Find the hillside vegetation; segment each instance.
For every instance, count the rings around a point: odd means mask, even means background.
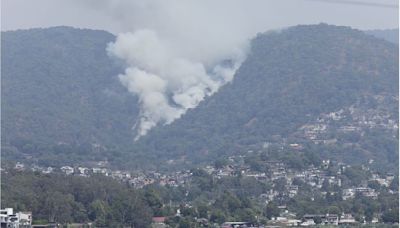
[[[315,122],[321,114],[333,112],[350,107],[358,102],[378,95],[390,98],[386,106],[387,119],[397,120],[398,101],[398,46],[347,27],[338,27],[321,24],[308,26],[297,26],[278,32],[259,34],[252,42],[251,53],[236,74],[233,82],[220,89],[218,93],[204,101],[200,105],[172,124],[154,130],[140,142],[141,150],[149,156],[168,159],[174,157],[178,160],[188,162],[197,162],[223,155],[240,153],[265,142],[278,142],[282,144],[297,143],[302,139],[292,134],[305,124]],[[315,149],[321,152],[327,149],[333,151],[341,150],[340,156],[336,153],[335,158],[342,159],[359,156],[362,151],[363,159],[376,158],[389,162],[397,155],[398,133],[381,133],[385,140],[378,146],[369,150],[366,145],[376,143],[361,141],[367,137],[375,137],[368,134],[376,128],[367,127],[360,132],[364,137],[337,143],[335,148],[323,146]],[[346,142],[355,143],[356,149],[347,149],[342,147]],[[353,118],[338,124],[344,126],[355,124]],[[372,103],[365,106],[373,109]],[[339,138],[335,133],[330,137]]]
[[[125,147],[133,142],[133,135],[131,129],[137,114],[136,98],[129,94],[120,83],[116,75],[124,69],[108,57],[105,49],[107,44],[115,39],[112,34],[102,31],[76,29],[67,27],[56,27],[47,29],[36,29],[6,32],[2,33],[2,126],[2,150],[5,157],[21,157],[32,156],[44,160],[70,160],[75,157],[79,160],[98,155],[100,160],[99,151],[104,151],[113,148]]]
[[[233,81],[221,88],[219,92],[203,101],[198,107],[190,110],[180,119],[169,125],[157,127],[135,144],[132,128],[138,114],[137,99],[126,91],[116,77],[124,68],[109,57],[105,50],[107,44],[116,38],[107,32],[59,27],[47,29],[35,29],[2,33],[2,155],[4,159],[25,160],[50,165],[64,165],[92,161],[107,160],[116,166],[131,169],[139,167],[154,168],[168,161],[173,166],[198,164],[234,154],[239,154],[252,150],[264,150],[265,145],[276,144],[283,153],[296,155],[289,145],[299,144],[306,151],[312,151],[323,157],[348,160],[354,162],[365,162],[369,159],[378,160],[383,167],[396,167],[398,151],[398,95],[398,45],[350,28],[321,24],[292,27],[281,31],[260,34],[251,41],[251,53],[237,72]],[[325,125],[324,131],[315,133],[320,124]],[[332,116],[339,115],[341,119],[328,119]]]

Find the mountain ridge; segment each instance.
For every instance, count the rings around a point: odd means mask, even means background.
[[[115,36],[105,31],[84,29],[77,29],[69,27],[56,27],[48,29],[35,29],[2,33],[2,138],[3,156],[22,154],[34,155],[43,154],[56,160],[59,155],[56,156],[58,150],[67,157],[70,153],[77,157],[88,157],[103,147],[116,147],[124,143],[132,141],[133,136],[129,125],[133,122],[138,112],[135,106],[136,98],[127,92],[120,82],[117,76],[124,69],[106,55],[106,45],[114,40]]]
[[[201,102],[197,108],[189,110],[182,118],[169,125],[156,128],[134,145],[132,126],[139,112],[136,97],[128,93],[115,76],[123,71],[123,67],[109,58],[105,50],[106,44],[116,39],[113,35],[104,31],[58,27],[50,29],[36,29],[24,31],[4,32],[2,37],[3,73],[2,139],[3,154],[6,158],[19,159],[31,156],[46,164],[69,164],[92,159],[98,160],[107,159],[116,166],[154,168],[165,161],[173,160],[172,164],[185,164],[192,165],[252,149],[260,149],[260,145],[267,141],[296,143],[300,140],[305,145],[313,141],[297,137],[295,133],[306,124],[312,124],[318,116],[350,107],[363,96],[372,97],[387,91],[390,97],[398,88],[398,77],[393,77],[399,68],[395,60],[398,46],[351,28],[321,24],[297,26],[277,32],[260,33],[252,42],[253,50],[237,72],[233,82],[221,88],[219,92]],[[389,141],[389,153],[393,152],[393,142]],[[76,89],[78,96],[73,96],[69,92]],[[332,78],[341,79],[336,83]],[[27,56],[22,53],[30,50]],[[383,74],[381,81],[376,79]],[[374,151],[370,157],[376,156]]]
[[[189,163],[193,161],[201,161],[205,155],[215,153],[214,159],[223,154],[228,157],[231,152],[226,151],[245,150],[242,146],[237,147],[238,143],[250,146],[256,142],[260,143],[276,136],[283,137],[288,137],[290,132],[311,119],[307,116],[314,113],[329,112],[354,103],[362,90],[380,92],[388,90],[392,93],[398,91],[396,73],[398,69],[395,61],[389,61],[396,58],[396,46],[390,43],[349,28],[321,24],[308,26],[296,26],[280,32],[273,32],[260,35],[253,40],[253,50],[236,74],[232,83],[221,88],[218,93],[202,102],[197,108],[188,112],[173,124],[156,129],[143,139],[142,143],[144,152],[160,159],[165,153],[169,156],[173,155],[180,159],[187,159]],[[380,81],[375,78],[373,71],[379,68],[385,77]],[[338,50],[346,56],[345,62],[337,57]],[[263,75],[276,75],[266,81]],[[328,76],[333,76],[341,83],[337,83]],[[386,65],[386,61],[390,62],[386,69],[380,65]],[[260,129],[260,124],[271,130]],[[384,56],[388,50],[391,56]],[[355,65],[364,69],[355,69]],[[148,144],[152,146],[149,153]],[[306,59],[306,64],[300,63]],[[353,61],[351,65],[346,60]],[[354,90],[348,87],[355,86]],[[279,98],[286,95],[285,99]],[[347,42],[346,46],[341,42]],[[300,72],[297,76],[294,72]],[[251,125],[255,127],[243,127]]]

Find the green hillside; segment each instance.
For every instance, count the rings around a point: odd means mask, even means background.
[[[350,28],[321,24],[293,27],[281,31],[260,34],[252,40],[250,54],[237,72],[233,81],[223,87],[214,95],[201,102],[199,106],[189,111],[180,119],[169,125],[156,127],[146,136],[134,144],[132,127],[138,113],[137,100],[118,82],[117,74],[123,71],[123,66],[109,58],[105,50],[107,44],[116,38],[105,31],[83,30],[64,27],[2,32],[2,159],[26,160],[47,165],[62,165],[107,159],[113,165],[128,169],[141,168],[155,168],[167,161],[173,167],[196,164],[250,151],[267,150],[268,145],[273,145],[277,154],[296,156],[310,152],[322,157],[355,162],[365,162],[372,158],[382,167],[396,168],[398,158],[398,55],[398,45],[389,42]],[[300,145],[301,150],[294,150],[292,145]]]
[[[129,94],[119,81],[116,75],[124,69],[110,59],[105,50],[107,44],[115,39],[113,35],[104,31],[100,31],[65,27],[56,27],[47,29],[35,29],[3,32],[1,38],[2,72],[2,146],[4,158],[19,156],[32,156],[39,159],[63,160],[75,157],[79,160],[83,157],[90,158],[94,152],[104,151],[111,147],[115,148],[132,142],[133,137],[131,129],[138,111],[135,98]]]
[[[326,155],[341,159],[355,158],[362,159],[374,158],[386,162],[391,160],[398,155],[398,134],[396,130],[364,127],[355,140],[346,140],[337,132],[332,132],[330,137],[339,140],[335,146],[316,146],[309,140],[295,134],[302,125],[315,122],[323,113],[334,112],[363,102],[359,109],[366,111],[374,107],[370,103],[360,101],[371,99],[375,96],[380,95],[389,99],[388,103],[383,108],[388,118],[397,121],[398,99],[398,47],[393,44],[346,27],[339,27],[320,24],[321,25],[297,26],[278,32],[259,34],[252,42],[251,53],[238,71],[232,83],[225,86],[216,94],[203,102],[195,109],[191,110],[183,117],[170,125],[155,129],[140,141],[138,146],[147,157],[161,159],[174,159],[178,162],[195,163],[236,153],[242,153],[250,149],[259,149],[264,142],[273,142],[283,146],[299,142],[320,153],[327,151]],[[374,134],[382,136],[386,141],[370,142]],[[351,125],[353,120],[339,122],[336,127]],[[342,147],[347,143],[354,143],[351,149]],[[378,146],[374,148],[368,147],[372,144]]]

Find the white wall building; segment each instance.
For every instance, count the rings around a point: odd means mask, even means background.
[[[14,228],[30,228],[32,225],[32,213],[30,212],[19,212],[14,214],[13,208],[6,208],[0,210],[0,219],[1,227]]]

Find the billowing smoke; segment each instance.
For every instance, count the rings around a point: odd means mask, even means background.
[[[157,33],[152,30],[139,30],[133,33],[125,33],[118,35],[116,41],[108,46],[108,50],[110,54],[126,61],[128,66],[124,74],[118,75],[123,85],[131,92],[137,95],[139,99],[141,111],[138,122],[134,125],[137,130],[137,135],[136,139],[144,135],[153,127],[159,123],[168,124],[172,122],[186,112],[188,109],[196,107],[205,97],[210,95],[217,91],[220,86],[232,80],[233,75],[243,59],[244,53],[233,53],[225,59],[217,59],[216,63],[207,64],[206,59],[202,61],[197,60],[188,56],[179,55],[171,43],[158,37]],[[227,64],[225,60],[230,60]]]
[[[246,1],[224,0],[215,1],[207,0],[145,0],[106,0],[93,1],[92,6],[109,13],[120,25],[120,33],[114,43],[110,43],[107,49],[110,55],[124,61],[126,65],[126,71],[119,76],[121,83],[132,93],[138,96],[140,104],[140,115],[134,127],[137,132],[137,139],[146,134],[152,128],[158,124],[169,124],[181,116],[189,109],[196,107],[204,98],[213,94],[223,85],[231,81],[235,72],[245,58],[249,39],[255,34],[256,28],[251,27],[246,19],[244,7]]]

